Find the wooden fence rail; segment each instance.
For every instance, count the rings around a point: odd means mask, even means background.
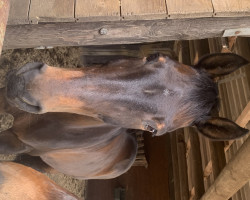
[[[6,38],[4,42],[4,49],[25,48],[30,48],[44,46],[79,46],[94,45],[117,44],[125,44],[162,41],[179,40],[186,40],[208,38],[217,37],[221,37],[226,29],[245,28],[250,27],[250,17],[242,17],[240,18],[234,17],[228,18],[208,18],[186,19],[170,19],[156,20],[134,21],[121,21],[99,22],[63,23],[34,24],[26,25],[7,26],[6,34]]]
[[[217,178],[213,184],[203,196],[200,200],[227,200],[232,196],[242,187],[250,180],[250,137],[248,137],[248,138],[235,155],[228,163]]]

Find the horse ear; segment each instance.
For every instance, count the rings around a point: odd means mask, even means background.
[[[243,66],[250,63],[249,62],[249,61],[238,55],[231,53],[217,53],[215,54],[210,54],[201,58],[198,62],[194,67],[198,69],[203,69],[208,73],[214,78],[218,76],[221,76],[229,74],[234,71]]]
[[[239,126],[235,123],[230,120],[223,118],[217,117],[213,117],[208,120],[204,122],[201,122],[195,125],[200,133],[209,138],[215,140],[230,140],[238,138],[247,134],[250,131],[247,129],[245,129]]]

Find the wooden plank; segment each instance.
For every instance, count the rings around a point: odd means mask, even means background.
[[[182,129],[180,129],[176,131],[177,143],[177,150],[179,167],[180,185],[180,190],[181,200],[189,200],[189,196],[188,179],[187,170],[186,153],[186,144],[184,138],[184,130]]]
[[[212,141],[210,139],[209,144],[211,156],[212,167],[213,179],[213,183],[218,176],[220,172],[224,167],[226,164],[226,159],[224,151],[224,142]],[[212,39],[208,39],[210,53],[219,53],[221,52],[223,47],[221,38],[214,38]],[[221,112],[220,112],[225,118],[226,113],[228,113],[227,109],[229,108],[226,105],[224,97],[228,95],[226,94],[224,94],[223,87],[220,83],[219,85],[219,91],[220,99],[223,100],[221,104]]]
[[[244,127],[247,125],[250,120],[250,103],[249,101],[247,105],[244,109],[235,122],[239,125],[239,126]],[[228,150],[230,147],[235,141],[236,140],[233,140],[229,141],[229,142],[227,146],[225,146],[225,152],[228,151]]]
[[[212,163],[213,171],[214,178],[216,178],[219,174],[222,169],[223,169],[226,164],[226,160],[224,152],[224,146],[223,142],[219,142],[209,141],[210,145],[211,153],[211,159]]]
[[[0,57],[1,55],[1,54],[3,46],[3,42],[5,37],[6,27],[8,19],[10,7],[10,0],[0,0]]]
[[[236,194],[238,193],[238,197],[240,197],[237,199],[242,200],[246,200],[245,197],[244,185]],[[243,143],[243,139],[238,139],[240,140],[236,140],[236,143],[235,141],[237,151],[235,152],[237,152]]]
[[[225,17],[238,16],[243,16],[250,15],[250,1],[248,0],[212,0],[213,5],[214,9],[215,16],[221,17],[221,16]]]
[[[221,38],[208,38],[208,41],[210,53],[220,53],[222,49],[222,43]]]
[[[172,132],[170,136],[171,146],[172,162],[173,166],[173,173],[174,187],[175,199],[177,200],[181,199],[181,195],[180,193],[181,187],[180,183],[179,164],[177,149],[177,143],[176,136],[176,132]]]
[[[219,116],[225,116],[226,115],[226,111],[225,104],[224,105],[223,100],[222,102],[220,98],[221,103],[220,104]],[[223,92],[222,85],[218,84],[219,94],[222,94]]]
[[[246,106],[238,118],[237,117],[236,123],[241,126],[244,127],[245,127],[250,120],[250,102],[248,102],[247,106]]]
[[[204,173],[204,171],[206,167],[207,162],[208,164],[206,156],[207,155],[205,151],[205,146],[206,148],[204,138],[201,134],[197,135],[199,136],[200,146],[201,155],[203,156],[201,156],[202,162],[202,168]]]
[[[204,178],[205,179],[206,179],[211,175],[212,171],[212,161],[210,160],[204,169],[204,173],[203,171],[204,175],[203,174]]]
[[[231,113],[231,118],[228,118],[234,121],[235,119],[236,121],[237,115],[235,110],[235,106],[232,99],[232,90],[230,82],[228,82],[224,85],[226,85],[226,89],[228,96],[229,104],[230,108],[229,106]],[[226,75],[229,77],[231,77],[231,75]]]
[[[48,0],[44,1],[38,0],[32,0],[30,6],[29,18],[30,22],[35,24],[39,22],[71,22],[75,20],[74,17],[74,0]]]
[[[191,180],[193,185],[190,187],[194,188],[192,194],[194,195],[191,195],[193,200],[198,200],[203,195],[205,191],[204,189],[203,174],[201,157],[200,150],[200,145],[199,138],[195,129],[191,128],[185,128],[184,130],[184,134],[188,134],[190,138],[190,143],[191,145],[189,159],[188,163],[189,163],[188,167],[189,167],[188,171],[189,171],[188,175]]]
[[[185,64],[189,64],[191,63],[190,58],[189,45],[189,41],[183,40],[185,41],[175,41],[174,44],[174,51],[176,54],[178,58],[178,61],[181,63]]]
[[[236,80],[233,80],[229,83],[231,84],[232,92],[232,96],[233,102],[235,106],[236,117],[237,116],[239,116],[242,110],[239,102],[240,102],[238,90],[237,89]],[[235,71],[232,76],[233,76],[237,75]]]
[[[195,57],[193,63],[193,64],[197,64],[200,58],[205,55],[209,53],[209,49],[208,40],[206,39],[202,39],[200,40],[195,40],[194,43]]]
[[[166,4],[165,0],[149,0],[151,1],[145,0],[122,0],[121,3],[121,11],[122,19],[126,19],[124,20],[131,19],[145,19],[149,20],[156,19],[162,19],[167,17],[166,10]]]
[[[250,198],[250,182],[249,182],[245,185],[246,191],[246,199],[249,200]]]
[[[194,0],[190,1],[182,0],[166,0],[167,4],[168,16],[170,18],[179,18],[186,17],[184,18],[199,17],[211,17],[213,14],[213,7],[211,1],[212,0]]]
[[[29,17],[28,19],[29,12],[30,0],[11,0],[10,3],[10,11],[8,21],[8,25],[25,24],[29,24]]]
[[[50,23],[26,25],[7,26],[6,35],[4,45],[4,49],[23,48],[29,48],[43,46],[79,46],[94,45],[117,44],[126,44],[146,42],[165,41],[175,40],[196,39],[215,37],[220,37],[223,33],[224,29],[227,29],[239,27],[250,27],[250,17],[244,17],[240,18],[204,18],[190,19],[168,20],[120,21],[107,22],[63,23]],[[100,35],[100,29],[105,27],[107,30],[107,35]]]
[[[187,63],[193,65],[194,65],[195,59],[195,55],[194,42],[195,41],[191,40],[189,42],[189,49],[190,59],[190,63]]]
[[[90,0],[76,0],[75,11],[75,18],[79,21],[106,21],[119,20],[120,18],[120,1],[118,0],[108,0],[110,1],[104,0],[94,0],[88,1]]]
[[[238,150],[237,147],[236,143],[235,141],[231,147],[232,151],[232,156],[231,154],[232,158],[233,158]],[[232,197],[233,200],[235,199],[236,200],[242,200],[240,196],[240,188]]]
[[[246,141],[241,147],[235,155],[229,162],[225,167],[217,178],[214,183],[209,189],[203,196],[200,200],[225,200],[229,198],[234,194],[243,186],[249,181],[250,177],[250,153],[249,155],[250,147],[250,136]]]
[[[240,84],[241,86],[241,81],[240,79],[236,79],[235,81],[236,85],[236,90],[238,94],[239,95],[237,95],[239,99],[238,104],[240,110],[241,112],[244,108],[244,107],[246,104],[244,96],[244,92],[241,87]],[[238,69],[236,73],[240,75],[240,71]]]
[[[166,145],[167,150],[168,154],[168,181],[169,185],[168,189],[169,193],[169,199],[174,200],[178,200],[176,199],[175,198],[175,186],[174,188],[175,179],[173,171],[173,168],[176,166],[173,166],[172,159],[172,153],[171,148],[172,150],[171,139],[171,135],[176,133],[169,133],[171,134],[167,134]]]

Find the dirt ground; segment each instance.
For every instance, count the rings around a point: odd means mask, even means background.
[[[0,88],[3,88],[5,85],[6,75],[8,71],[18,68],[24,65],[29,62],[41,62],[45,63],[49,65],[68,68],[79,67],[80,65],[80,48],[74,47],[57,47],[59,48],[45,49],[21,49],[9,50],[3,51],[0,60]],[[72,177],[61,174],[50,174],[46,173],[46,175],[56,182],[59,185],[65,188],[80,197],[84,198],[85,185],[86,185],[85,181],[75,179]],[[0,160],[4,160],[11,161],[15,160],[17,157],[16,155],[10,155],[6,156],[0,154]]]
[[[80,64],[80,48],[74,47],[57,47],[59,48],[45,49],[21,49],[9,50],[3,51],[0,60],[0,88],[4,87],[5,80],[6,76],[6,74],[9,70],[18,68],[24,65],[29,62],[43,62],[49,65],[54,66],[69,68],[78,67]]]

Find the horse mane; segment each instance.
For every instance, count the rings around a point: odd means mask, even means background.
[[[190,121],[192,121],[190,125],[193,125],[199,123],[199,122],[208,120],[211,116],[211,112],[216,109],[218,112],[219,108],[219,105],[218,86],[207,73],[202,70],[197,70],[198,76],[196,75],[192,78],[192,82],[190,84],[194,85],[193,86],[188,95],[183,101],[182,104],[187,106],[184,106],[185,110],[183,114],[184,114],[186,119],[190,119]]]

